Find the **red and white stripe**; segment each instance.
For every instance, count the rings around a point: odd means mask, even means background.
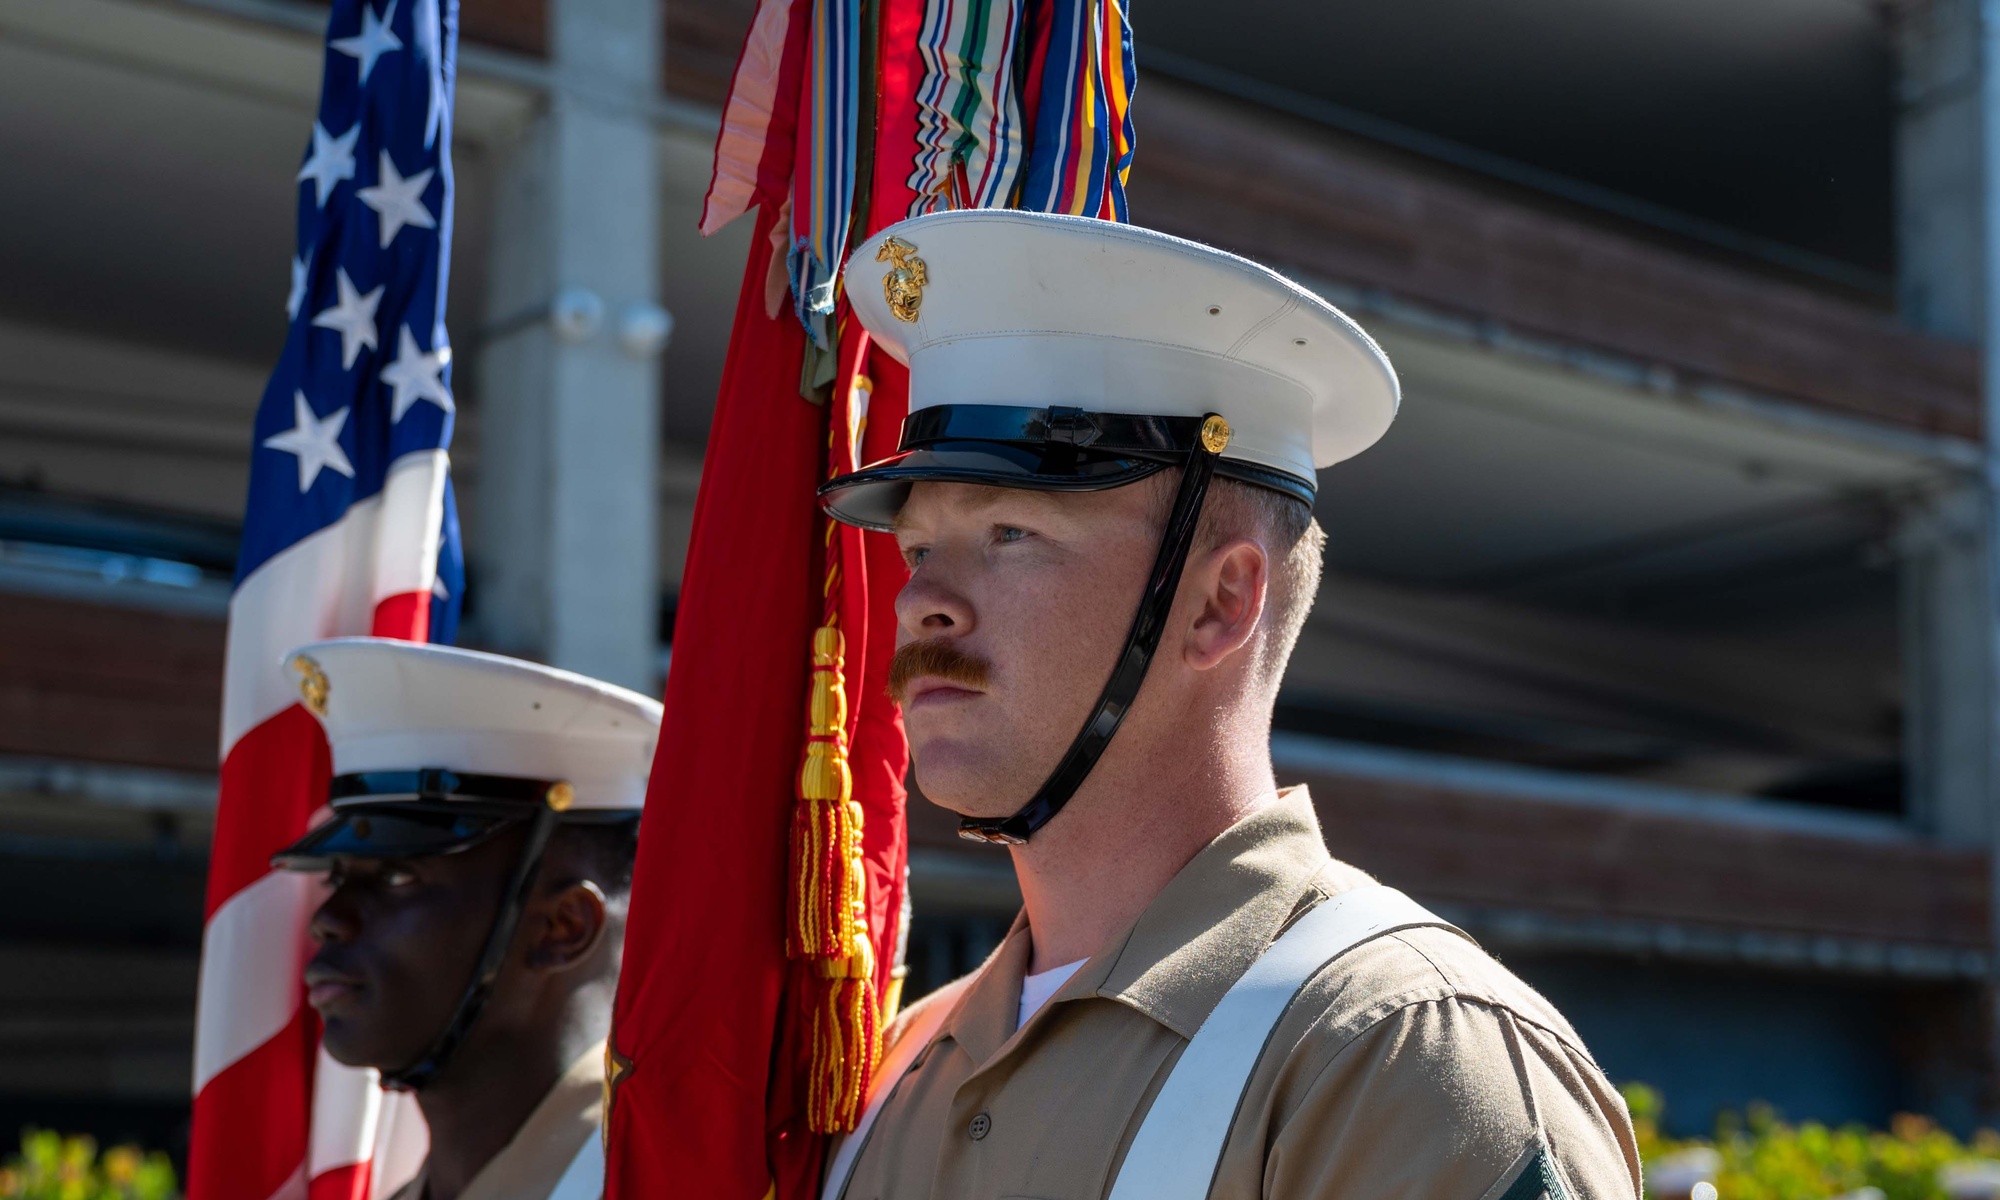
[[[373,1072],[341,1067],[320,1051],[317,1016],[304,1004],[302,969],[312,950],[306,924],[324,894],[320,882],[308,876],[270,870],[270,856],[305,833],[323,803],[332,763],[320,722],[298,703],[296,678],[283,667],[285,654],[302,644],[328,637],[362,633],[424,641],[436,576],[448,459],[443,449],[406,455],[391,466],[381,493],[353,504],[340,520],[278,553],[241,582],[231,599],[226,657],[220,794],[208,885],[195,1051],[194,1114],[188,1194],[201,1200],[366,1200],[387,1195],[415,1174],[428,1142],[411,1098],[382,1092]]]

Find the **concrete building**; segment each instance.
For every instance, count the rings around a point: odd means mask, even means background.
[[[1311,782],[1333,850],[1456,918],[1569,1012],[1612,1076],[1661,1086],[1680,1129],[1759,1098],[1801,1117],[1875,1120],[1912,1108],[1964,1127],[1996,1116],[1996,708],[2000,703],[1992,396],[1977,347],[1997,320],[2000,11],[1972,0],[1424,3],[1152,0],[1135,13],[1141,55],[1134,219],[1249,254],[1316,286],[1379,335],[1405,379],[1405,412],[1382,446],[1322,480],[1333,571],[1295,662],[1273,743],[1282,776]],[[245,483],[249,418],[281,340],[294,175],[316,97],[324,7],[300,0],[0,0],[0,1129],[29,1121],[172,1143],[185,1123],[205,849],[212,816],[223,615]],[[461,422],[454,450],[471,572],[465,641],[656,688],[747,229],[694,235],[716,118],[751,0],[466,0],[455,154],[460,199],[450,302]],[[1016,903],[1004,858],[953,841],[949,822],[921,807],[914,818],[912,970],[920,987],[974,965]],[[675,318],[663,357],[619,335],[651,303]],[[594,329],[552,318],[598,310]]]

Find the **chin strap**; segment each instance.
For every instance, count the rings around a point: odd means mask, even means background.
[[[393,1090],[417,1091],[432,1081],[461,1043],[484,1008],[504,963],[533,885],[546,845],[559,819],[559,810],[546,804],[531,817],[526,840],[502,897],[501,904],[473,975],[454,1012],[430,1047],[410,1067],[382,1074],[381,1084]]]
[[[960,818],[959,837],[969,840],[1001,845],[1021,845],[1062,810],[1100,758],[1136,698],[1163,633],[1196,532],[1206,495],[1219,457],[1231,437],[1229,425],[1220,415],[1208,414],[1191,449],[1147,586],[1118,660],[1090,716],[1050,776],[1026,805],[1008,818]]]

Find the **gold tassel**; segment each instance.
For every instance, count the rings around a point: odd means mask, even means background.
[[[843,639],[838,629],[823,625],[814,634],[808,741],[798,780],[799,803],[794,812],[792,847],[795,865],[793,911],[788,950],[793,957],[818,959],[845,955],[856,936],[855,922],[860,885],[860,807],[851,800],[852,780],[845,743],[846,705],[843,671]]]
[[[865,938],[854,955],[820,962],[819,973],[825,990],[814,1007],[812,1035],[813,1079],[809,1093],[808,1122],[818,1132],[845,1132],[854,1129],[865,1103],[868,1086],[879,1058],[880,1040],[874,984],[874,955]]]
[[[817,961],[817,994],[811,1002],[811,1077],[808,1088],[808,1124],[816,1133],[846,1132],[857,1123],[879,1052],[879,1004],[874,982],[874,952],[868,929],[861,841],[864,814],[852,797],[852,779],[845,739],[847,712],[844,676],[844,641],[840,630],[827,624],[814,631],[808,740],[798,779],[798,795],[791,834],[794,869],[788,953],[792,958]]]

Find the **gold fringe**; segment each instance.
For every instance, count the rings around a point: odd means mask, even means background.
[[[794,868],[788,955],[817,963],[818,994],[811,1003],[811,1076],[808,1088],[808,1124],[817,1133],[849,1132],[858,1120],[880,1049],[880,1008],[874,981],[874,949],[869,935],[861,841],[864,813],[852,797],[852,777],[845,737],[847,714],[844,673],[844,640],[838,628],[824,624],[813,635],[808,742],[798,778],[798,797],[791,833]]]
[[[824,960],[818,965],[825,989],[819,1003],[814,1006],[812,1036],[813,1077],[808,1100],[808,1124],[817,1132],[848,1132],[856,1126],[865,1101],[868,1084],[879,1059],[880,1039],[873,982],[874,966],[872,951],[864,940],[861,953],[843,958]]]

